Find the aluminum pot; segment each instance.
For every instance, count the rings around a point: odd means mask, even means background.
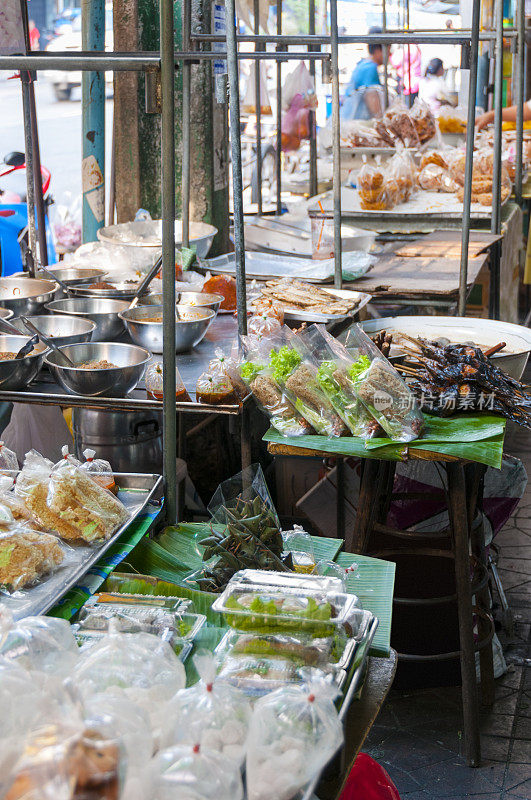
[[[162,472],[162,412],[154,411],[113,411],[84,408],[73,408],[73,428],[76,456],[81,460],[84,449],[90,448],[96,451],[96,457],[108,460],[115,472],[151,472],[158,473]]]

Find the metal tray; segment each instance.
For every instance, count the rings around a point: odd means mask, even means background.
[[[122,535],[133,521],[144,511],[148,502],[158,494],[162,494],[163,479],[160,475],[133,473],[114,473],[115,481],[119,488],[119,497],[131,513],[131,517],[116,531],[110,539],[98,546],[68,544],[66,547],[73,552],[65,559],[67,563],[32,587],[12,594],[0,594],[0,606],[10,610],[15,619],[44,614],[52,608],[66,592],[70,590]],[[14,476],[19,473],[8,473]]]
[[[286,321],[299,322],[309,322],[322,323],[339,322],[350,318],[354,320],[359,311],[367,305],[372,299],[372,295],[362,292],[350,290],[342,290],[325,287],[325,290],[331,295],[338,298],[351,299],[358,303],[348,314],[326,314],[314,312],[310,310],[303,310],[290,307],[282,302],[281,304],[284,309],[284,318]],[[254,296],[250,294],[248,298],[248,306],[250,306],[251,302],[259,297],[259,292]]]

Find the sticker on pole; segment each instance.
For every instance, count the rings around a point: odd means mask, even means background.
[[[20,0],[1,0],[0,5],[0,55],[26,54],[26,49],[21,4]]]

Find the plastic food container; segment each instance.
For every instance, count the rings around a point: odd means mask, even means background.
[[[300,666],[289,660],[248,655],[237,657],[228,656],[221,664],[218,675],[218,680],[223,681],[239,689],[249,696],[255,698],[280,688],[287,684],[300,684],[309,683],[315,680],[324,680],[338,685],[344,683],[345,675],[343,670],[331,671],[315,667]]]
[[[113,592],[100,592],[89,599],[83,608],[87,609],[97,604],[116,604],[122,606],[126,605],[141,606],[153,606],[163,608],[169,611],[177,612],[189,609],[192,601],[176,596],[149,595]]]
[[[301,633],[312,637],[325,638],[329,636],[344,634],[350,635],[351,627],[349,618],[356,607],[356,600],[355,596],[337,592],[314,591],[301,589],[281,588],[277,586],[254,585],[246,582],[240,583],[235,581],[230,583],[222,594],[213,604],[213,610],[223,614],[229,626],[238,630],[260,633],[286,632]]]
[[[236,573],[231,580],[229,585],[236,582],[242,585],[247,585],[263,587],[269,589],[273,588],[306,591],[337,592],[342,592],[343,584],[340,579],[332,576],[311,575],[293,572],[282,572],[251,569],[245,569]]]

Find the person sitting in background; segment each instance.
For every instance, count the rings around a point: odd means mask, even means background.
[[[419,98],[427,104],[434,113],[438,111],[442,105],[446,105],[450,104],[450,98],[444,77],[444,65],[441,59],[435,57],[429,63],[426,69],[424,78],[420,80],[419,93]]]
[[[345,120],[358,119],[370,119],[382,115],[381,84],[378,69],[383,63],[383,48],[381,44],[371,42],[368,46],[368,57],[361,59],[353,70],[351,78],[346,90],[341,112],[341,118]],[[382,34],[382,29],[377,26],[369,28],[368,34]]]
[[[475,124],[479,131],[488,125],[494,122],[495,116],[494,110],[491,110],[484,113],[476,118]],[[516,123],[517,113],[517,106],[509,106],[509,107],[502,109],[502,120],[508,122]],[[524,103],[523,108],[523,122],[531,121],[531,100]]]
[[[400,84],[400,90],[405,97],[410,109],[419,92],[419,84],[421,77],[421,70],[422,60],[420,48],[416,44],[402,47],[392,54],[390,61],[398,76]]]
[[[30,18],[28,27],[29,29],[29,33],[30,49],[33,51],[37,51],[41,48],[39,48],[40,33],[33,20]]]

